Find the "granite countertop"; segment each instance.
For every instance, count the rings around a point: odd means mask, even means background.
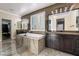
[[[70,35],[79,35],[79,31],[55,31],[53,32],[48,32],[51,33],[59,34]]]

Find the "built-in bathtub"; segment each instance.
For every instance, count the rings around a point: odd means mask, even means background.
[[[24,46],[27,46],[30,51],[35,54],[39,54],[45,47],[45,38],[44,40],[45,35],[32,33],[24,33],[16,35],[19,37],[19,41],[20,39],[24,41],[23,45],[24,44],[27,44]]]
[[[31,39],[41,39],[45,37],[45,35],[32,33],[24,33],[20,34],[17,34],[22,37],[27,37]]]

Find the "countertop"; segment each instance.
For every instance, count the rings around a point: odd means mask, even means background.
[[[53,32],[49,32],[47,33],[52,33],[64,35],[79,35],[79,31],[55,31]]]

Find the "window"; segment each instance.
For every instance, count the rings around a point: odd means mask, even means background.
[[[57,31],[63,31],[64,29],[64,18],[60,18],[62,19],[57,19],[57,29],[56,27]]]
[[[31,16],[31,31],[45,31],[45,12],[42,12]]]

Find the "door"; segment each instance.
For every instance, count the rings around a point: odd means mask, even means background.
[[[55,34],[51,34],[51,38],[50,45],[51,43],[51,48],[58,49],[59,49],[59,36]]]
[[[64,43],[64,49],[63,50],[70,53],[73,53],[74,48],[74,44],[75,40],[74,42],[74,36],[72,36],[68,35],[70,36],[66,35],[62,37],[64,37],[63,41]]]
[[[75,43],[74,54],[79,56],[79,39],[77,39],[79,38],[75,39]]]
[[[59,50],[64,51],[64,43],[63,36],[61,35],[59,35]]]
[[[52,48],[51,47],[51,34],[50,33],[46,33],[46,45],[45,43],[46,47]]]

